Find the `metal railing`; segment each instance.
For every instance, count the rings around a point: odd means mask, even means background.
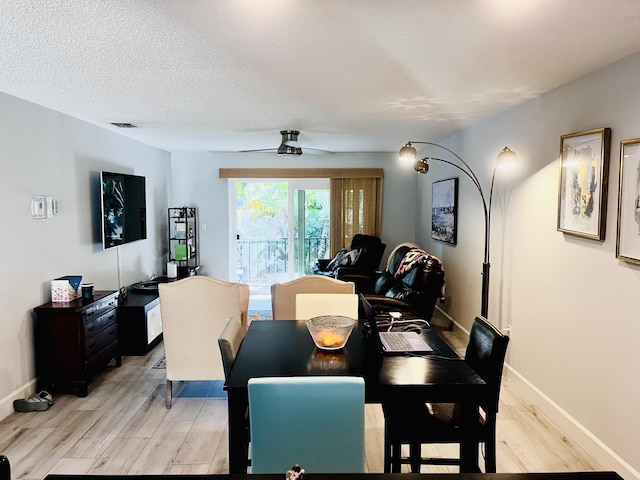
[[[251,284],[256,283],[270,283],[279,277],[287,278],[289,271],[288,258],[289,254],[287,238],[267,239],[257,239],[245,238],[238,241],[237,249],[238,269],[238,281]],[[311,274],[317,258],[326,258],[329,254],[329,239],[325,237],[305,237],[304,242],[304,249],[302,261],[302,266],[297,268],[302,271],[301,275]],[[300,265],[298,248],[294,248],[294,257],[295,265]]]

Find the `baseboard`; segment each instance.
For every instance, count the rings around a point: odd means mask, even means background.
[[[640,473],[621,458],[605,444],[562,408],[515,370],[507,364],[505,373],[508,377],[510,384],[516,388],[529,402],[545,414],[559,428],[599,464],[605,470],[615,471],[623,478],[628,479],[635,478],[640,480]]]
[[[505,364],[505,374],[512,386],[522,393],[526,400],[539,409],[569,437],[574,441],[604,469],[616,471],[620,476],[626,479],[635,478],[640,480],[640,473],[628,464],[599,439],[557,404],[514,369],[509,364]],[[438,314],[444,317],[451,322],[452,329],[465,337],[469,337],[469,331],[462,327],[457,321],[442,310],[438,308]]]
[[[0,419],[5,419],[14,412],[13,406],[13,402],[15,399],[26,398],[35,393],[36,380],[33,379],[26,384],[18,388],[2,399],[0,401]]]
[[[615,471],[622,477],[626,479],[636,478],[640,480],[640,473],[621,458],[605,444],[568,413],[508,364],[505,364],[505,375],[512,386],[522,393],[526,400],[543,412],[549,419],[589,455],[605,470]],[[468,338],[470,332],[463,327],[452,317],[436,306],[439,315],[445,318],[451,323],[453,331],[459,333],[464,337]]]

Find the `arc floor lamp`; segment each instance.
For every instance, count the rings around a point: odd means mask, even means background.
[[[429,160],[438,161],[451,165],[464,173],[472,182],[478,191],[483,204],[485,233],[484,240],[484,254],[482,274],[481,315],[487,319],[488,312],[489,280],[490,264],[490,236],[492,199],[496,172],[498,168],[516,166],[517,154],[506,146],[498,155],[492,174],[488,200],[475,173],[471,168],[460,156],[450,149],[437,143],[421,141],[409,141],[399,150],[399,155],[402,160],[415,161],[414,167],[415,171],[425,175],[429,169]],[[436,157],[425,157],[417,160],[417,151],[413,144],[427,145],[441,149],[453,156],[453,161]]]

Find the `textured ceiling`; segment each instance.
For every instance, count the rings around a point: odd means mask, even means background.
[[[278,148],[281,129],[299,129],[302,147],[344,152],[395,151],[407,139],[436,141],[493,114],[512,107],[640,50],[640,0],[346,0],[60,0],[54,1],[0,0],[0,91],[97,124],[169,151],[193,150],[224,151]],[[132,122],[138,129],[115,129],[110,122]]]

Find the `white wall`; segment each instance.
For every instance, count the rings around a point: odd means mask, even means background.
[[[3,262],[0,295],[0,419],[12,412],[12,399],[23,397],[32,386],[35,373],[32,332],[32,309],[50,300],[50,280],[63,275],[82,275],[85,281],[94,282],[97,290],[114,290],[118,288],[118,253],[119,257],[121,284],[126,285],[142,280],[152,273],[160,271],[165,260],[165,239],[168,186],[170,179],[170,155],[166,152],[145,146],[102,128],[4,94],[0,94],[0,148],[3,181],[0,195],[2,210],[0,245]],[[148,239],[106,251],[95,240],[94,215],[98,206],[100,169],[147,176]],[[39,194],[53,196],[58,202],[59,213],[53,219],[33,220],[30,211],[31,196]]]
[[[403,241],[415,241],[415,227],[413,220],[416,214],[416,191],[417,179],[410,168],[399,168],[396,155],[388,153],[372,153],[313,155],[305,155],[295,158],[280,158],[277,154],[261,153],[242,154],[238,153],[173,153],[172,158],[173,186],[173,199],[175,206],[194,205],[199,208],[199,223],[208,225],[205,232],[200,231],[199,243],[201,255],[202,273],[222,279],[229,279],[229,264],[228,260],[229,244],[233,234],[228,227],[228,179],[219,179],[218,170],[222,168],[384,168],[383,196],[383,214],[382,237],[387,246],[382,264],[394,246]]]
[[[616,469],[623,477],[640,476],[637,434],[640,430],[640,351],[637,347],[640,331],[637,297],[640,286],[640,266],[618,261],[615,256],[620,140],[640,137],[640,93],[636,85],[640,72],[640,54],[630,57],[496,117],[447,141],[447,145],[470,163],[488,189],[491,168],[500,149],[507,144],[518,153],[522,171],[514,178],[501,177],[494,202],[491,249],[491,281],[489,318],[502,327],[513,325],[508,357],[514,380],[521,383],[546,412],[580,441],[607,468]],[[602,243],[556,232],[560,135],[604,127],[612,128],[606,237]],[[429,241],[429,249],[442,258],[447,271],[449,301],[446,306],[448,314],[467,329],[480,309],[481,270],[483,241],[482,211],[478,194],[469,182],[451,168],[434,164],[430,174],[419,178],[423,220],[431,205],[431,182],[438,179],[461,176],[459,241],[455,248],[439,242]],[[418,237],[428,238],[429,223],[418,226]]]

